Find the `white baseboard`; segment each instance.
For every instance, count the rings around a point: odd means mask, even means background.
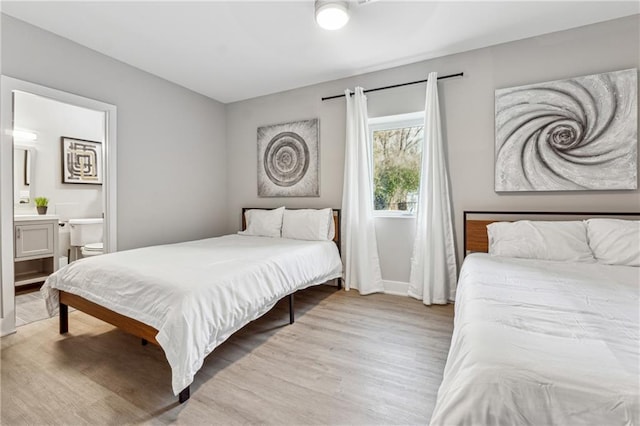
[[[384,289],[384,293],[387,294],[402,296],[408,296],[409,284],[410,283],[404,282],[385,280],[383,280]]]

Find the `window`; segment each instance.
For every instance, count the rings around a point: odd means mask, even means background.
[[[420,177],[424,122],[424,112],[413,113],[369,119],[369,127],[373,148],[374,200],[374,210],[380,213],[394,215],[407,215],[415,213],[417,206]]]

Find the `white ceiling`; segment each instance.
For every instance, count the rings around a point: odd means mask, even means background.
[[[492,2],[416,1],[380,0],[361,5],[351,1],[351,20],[343,29],[331,32],[317,28],[314,19],[314,2],[310,0],[288,1],[217,1],[181,2],[154,1],[132,2],[103,1],[99,2],[5,1],[1,2],[3,13],[33,24],[158,76],[225,103],[236,101],[431,58],[640,13],[640,3],[636,1],[570,1],[526,1]]]

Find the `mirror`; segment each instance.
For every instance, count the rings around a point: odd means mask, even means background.
[[[35,170],[35,149],[31,147],[14,144],[14,202],[17,207],[24,207],[33,206],[34,183],[33,174]]]

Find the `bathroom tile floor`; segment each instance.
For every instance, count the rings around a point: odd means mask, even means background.
[[[50,318],[49,317],[44,301],[39,290],[35,288],[35,291],[16,295],[15,299],[16,307],[16,327],[18,327],[34,322]],[[70,312],[75,309],[69,308]]]

